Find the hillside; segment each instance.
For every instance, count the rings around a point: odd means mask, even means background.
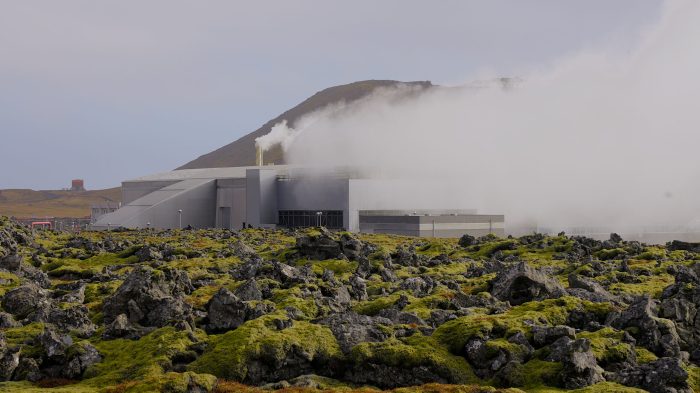
[[[390,388],[395,393],[557,393],[567,391],[582,393],[691,393],[700,387],[700,318],[696,318],[700,296],[700,244],[673,242],[666,246],[649,246],[613,235],[605,242],[582,237],[530,235],[520,238],[484,238],[438,239],[328,232],[320,228],[297,230],[102,231],[73,234],[49,231],[33,233],[0,217],[0,392],[201,392],[368,393]]]
[[[298,105],[264,124],[263,126],[233,142],[185,164],[177,169],[186,169],[216,167],[223,167],[255,165],[255,139],[268,133],[274,125],[285,119],[293,129],[296,121],[304,115],[325,107],[330,104],[341,102],[351,102],[366,96],[378,88],[395,86],[399,84],[409,84],[427,87],[434,86],[429,82],[403,82],[388,80],[366,80],[328,88],[320,91]],[[280,148],[274,148],[265,153],[265,162],[279,164],[285,162]]]
[[[12,189],[0,190],[0,215],[12,216],[21,218],[42,217],[85,217],[90,215],[91,205],[109,202],[115,203],[121,201],[121,189],[118,187],[109,189],[77,192],[73,191],[49,190],[38,191],[26,189]]]

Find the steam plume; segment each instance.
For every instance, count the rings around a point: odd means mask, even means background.
[[[317,166],[347,165],[377,168],[399,177],[419,179],[443,178],[451,188],[449,192],[460,204],[491,213],[504,212],[511,226],[533,220],[548,227],[603,226],[619,230],[672,225],[691,225],[700,214],[700,121],[700,45],[696,42],[700,34],[700,2],[692,0],[668,1],[665,14],[660,23],[641,37],[637,47],[623,54],[598,49],[563,59],[548,70],[523,75],[523,81],[506,89],[499,83],[453,88],[435,88],[408,95],[402,89],[380,90],[365,99],[317,113],[301,133],[287,132],[286,159],[290,163]],[[449,191],[436,189],[434,195]],[[386,195],[397,200],[402,195]]]

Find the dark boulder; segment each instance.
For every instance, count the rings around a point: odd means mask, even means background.
[[[36,337],[43,350],[43,356],[49,359],[58,359],[64,357],[68,349],[73,343],[72,338],[66,334],[61,334],[52,329],[48,328]]]
[[[4,312],[0,312],[0,329],[5,329],[17,327],[22,326],[21,323],[17,322],[11,314]]]
[[[307,235],[296,237],[296,248],[301,255],[316,260],[337,259],[343,253],[341,243],[334,238],[330,232],[324,229],[321,229],[321,233],[317,235]]]
[[[363,315],[359,315],[353,312],[338,314],[333,314],[323,319],[316,321],[317,323],[328,326],[334,335],[341,349],[345,353],[349,353],[354,346],[363,342],[383,342],[391,336],[382,326],[390,326],[393,324],[391,320],[381,317],[372,317]]]
[[[665,357],[652,362],[643,364],[613,373],[607,373],[605,378],[623,385],[641,388],[652,393],[692,393],[687,381],[688,375],[679,359]]]
[[[610,293],[601,285],[592,279],[582,276],[574,274],[570,274],[568,277],[569,287],[566,291],[571,295],[581,299],[599,303],[604,302],[608,302],[619,303],[619,299]]]
[[[674,321],[679,338],[681,349],[690,353],[692,361],[700,361],[700,314],[698,310],[700,303],[700,264],[696,264],[691,267],[679,266],[675,267],[675,283],[664,289],[660,299],[659,316]]]
[[[643,297],[631,305],[621,313],[613,314],[608,317],[608,323],[615,328],[622,330],[628,330],[636,340],[638,344],[647,348],[659,356],[670,357],[680,357],[680,352],[679,337],[673,322],[667,319],[657,318],[657,303],[649,297]]]
[[[349,291],[351,296],[358,301],[362,301],[367,300],[368,296],[366,288],[366,281],[357,275],[352,275],[349,280],[350,286]]]
[[[124,338],[131,339],[137,339],[147,334],[155,329],[154,327],[147,328],[136,325],[130,322],[126,314],[119,314],[111,323],[107,324],[102,337],[106,339]]]
[[[12,253],[4,257],[0,258],[0,269],[6,270],[12,272],[18,272],[21,266],[22,258],[21,256],[15,253]]]
[[[423,277],[411,277],[406,279],[401,283],[400,288],[406,290],[411,291],[415,297],[424,297],[429,295],[436,286],[435,280],[428,276]]]
[[[94,346],[85,342],[77,344],[70,348],[70,356],[61,370],[61,376],[70,379],[75,379],[80,378],[89,367],[102,361],[102,357]]]
[[[396,308],[388,308],[381,310],[378,314],[378,316],[385,318],[396,324],[406,325],[421,326],[427,327],[428,324],[414,313],[409,312],[401,311]]]
[[[1,331],[0,334],[0,381],[8,381],[12,377],[13,373],[19,364],[20,356],[19,348],[8,348],[5,337]]]
[[[13,315],[18,319],[22,319],[34,312],[43,304],[47,303],[48,293],[47,291],[32,283],[28,283],[5,293],[0,303],[3,309]]]
[[[674,240],[666,244],[669,251],[675,251],[679,250],[700,253],[700,243],[683,242],[683,241]]]
[[[342,254],[346,256],[349,260],[358,260],[362,255],[364,247],[364,244],[359,240],[350,234],[348,233],[344,233],[340,236],[339,243]]]
[[[126,314],[132,323],[148,326],[160,327],[174,324],[181,321],[192,323],[191,306],[184,301],[184,296],[192,291],[192,286],[186,272],[175,269],[156,270],[146,266],[137,266],[129,275],[124,282],[113,295],[105,299],[103,309],[106,324],[111,323],[119,314]]]
[[[512,305],[516,305],[535,300],[542,300],[552,298],[558,298],[566,295],[565,289],[560,285],[558,281],[548,276],[544,273],[530,267],[525,262],[521,262],[517,266],[501,272],[489,283],[490,289],[490,293],[496,298],[503,301],[508,301]]]
[[[262,300],[263,296],[262,292],[259,288],[255,279],[250,279],[245,282],[238,287],[234,291],[234,295],[243,301]]]
[[[138,257],[139,262],[156,261],[163,259],[163,255],[155,246],[145,245],[138,250],[135,254],[136,257]]]
[[[506,366],[511,363],[521,364],[527,361],[533,352],[533,348],[522,334],[516,334],[508,340],[509,346],[502,343],[490,342],[488,339],[475,337],[466,342],[464,349],[464,353],[466,358],[472,366],[476,374],[481,378],[489,379],[497,375],[502,379],[509,379],[510,377],[508,370],[500,371]],[[514,368],[512,364],[507,368]]]
[[[605,381],[602,368],[598,366],[589,340],[587,339],[579,339],[573,340],[565,335],[550,345],[550,353],[545,360],[554,361],[562,363],[562,370],[559,376],[561,386],[566,389],[576,389],[588,386]]]
[[[462,247],[468,247],[477,244],[477,239],[473,236],[466,234],[465,234],[459,238],[458,244]]]
[[[84,305],[79,305],[68,307],[62,307],[58,304],[50,301],[42,301],[32,313],[28,315],[24,322],[38,322],[50,324],[62,331],[69,331],[78,336],[84,338],[88,338],[94,334],[96,327],[88,316],[88,310]]]
[[[207,305],[208,315],[208,323],[206,327],[207,331],[212,332],[221,332],[234,329],[241,325],[246,321],[254,319],[273,311],[273,307],[265,303],[260,303],[246,302],[239,299],[230,291],[225,288],[221,288],[210,300]]]
[[[395,263],[402,266],[416,266],[420,265],[421,261],[420,256],[416,252],[413,246],[408,247],[404,246],[398,246],[395,252],[390,255],[392,263]]]
[[[539,347],[551,344],[563,337],[567,337],[570,339],[576,339],[575,329],[571,327],[563,325],[557,326],[532,326],[532,335],[534,344]]]

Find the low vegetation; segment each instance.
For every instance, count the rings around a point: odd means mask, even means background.
[[[700,295],[700,254],[693,244],[675,242],[663,247],[622,240],[615,235],[603,242],[579,237],[531,235],[519,238],[424,239],[398,236],[333,233],[317,228],[299,231],[250,229],[239,231],[215,230],[186,231],[34,232],[2,218],[0,222],[0,382],[0,391],[31,392],[313,392],[475,393],[480,392],[700,392],[700,327],[695,324]]]

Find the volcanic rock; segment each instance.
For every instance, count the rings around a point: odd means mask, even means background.
[[[521,262],[516,266],[508,270],[500,272],[495,279],[490,282],[490,293],[496,298],[503,301],[508,301],[512,305],[516,305],[535,300],[542,300],[550,298],[557,298],[566,295],[566,291],[556,280],[549,277],[543,273],[528,266],[526,262]]]
[[[137,323],[143,326],[153,326],[160,327],[180,321],[192,322],[191,306],[184,301],[184,295],[190,293],[192,289],[190,281],[186,273],[175,269],[156,270],[146,266],[137,266],[129,275],[124,282],[113,295],[105,299],[103,309],[106,324],[111,323],[119,314],[126,314],[132,323]]]

